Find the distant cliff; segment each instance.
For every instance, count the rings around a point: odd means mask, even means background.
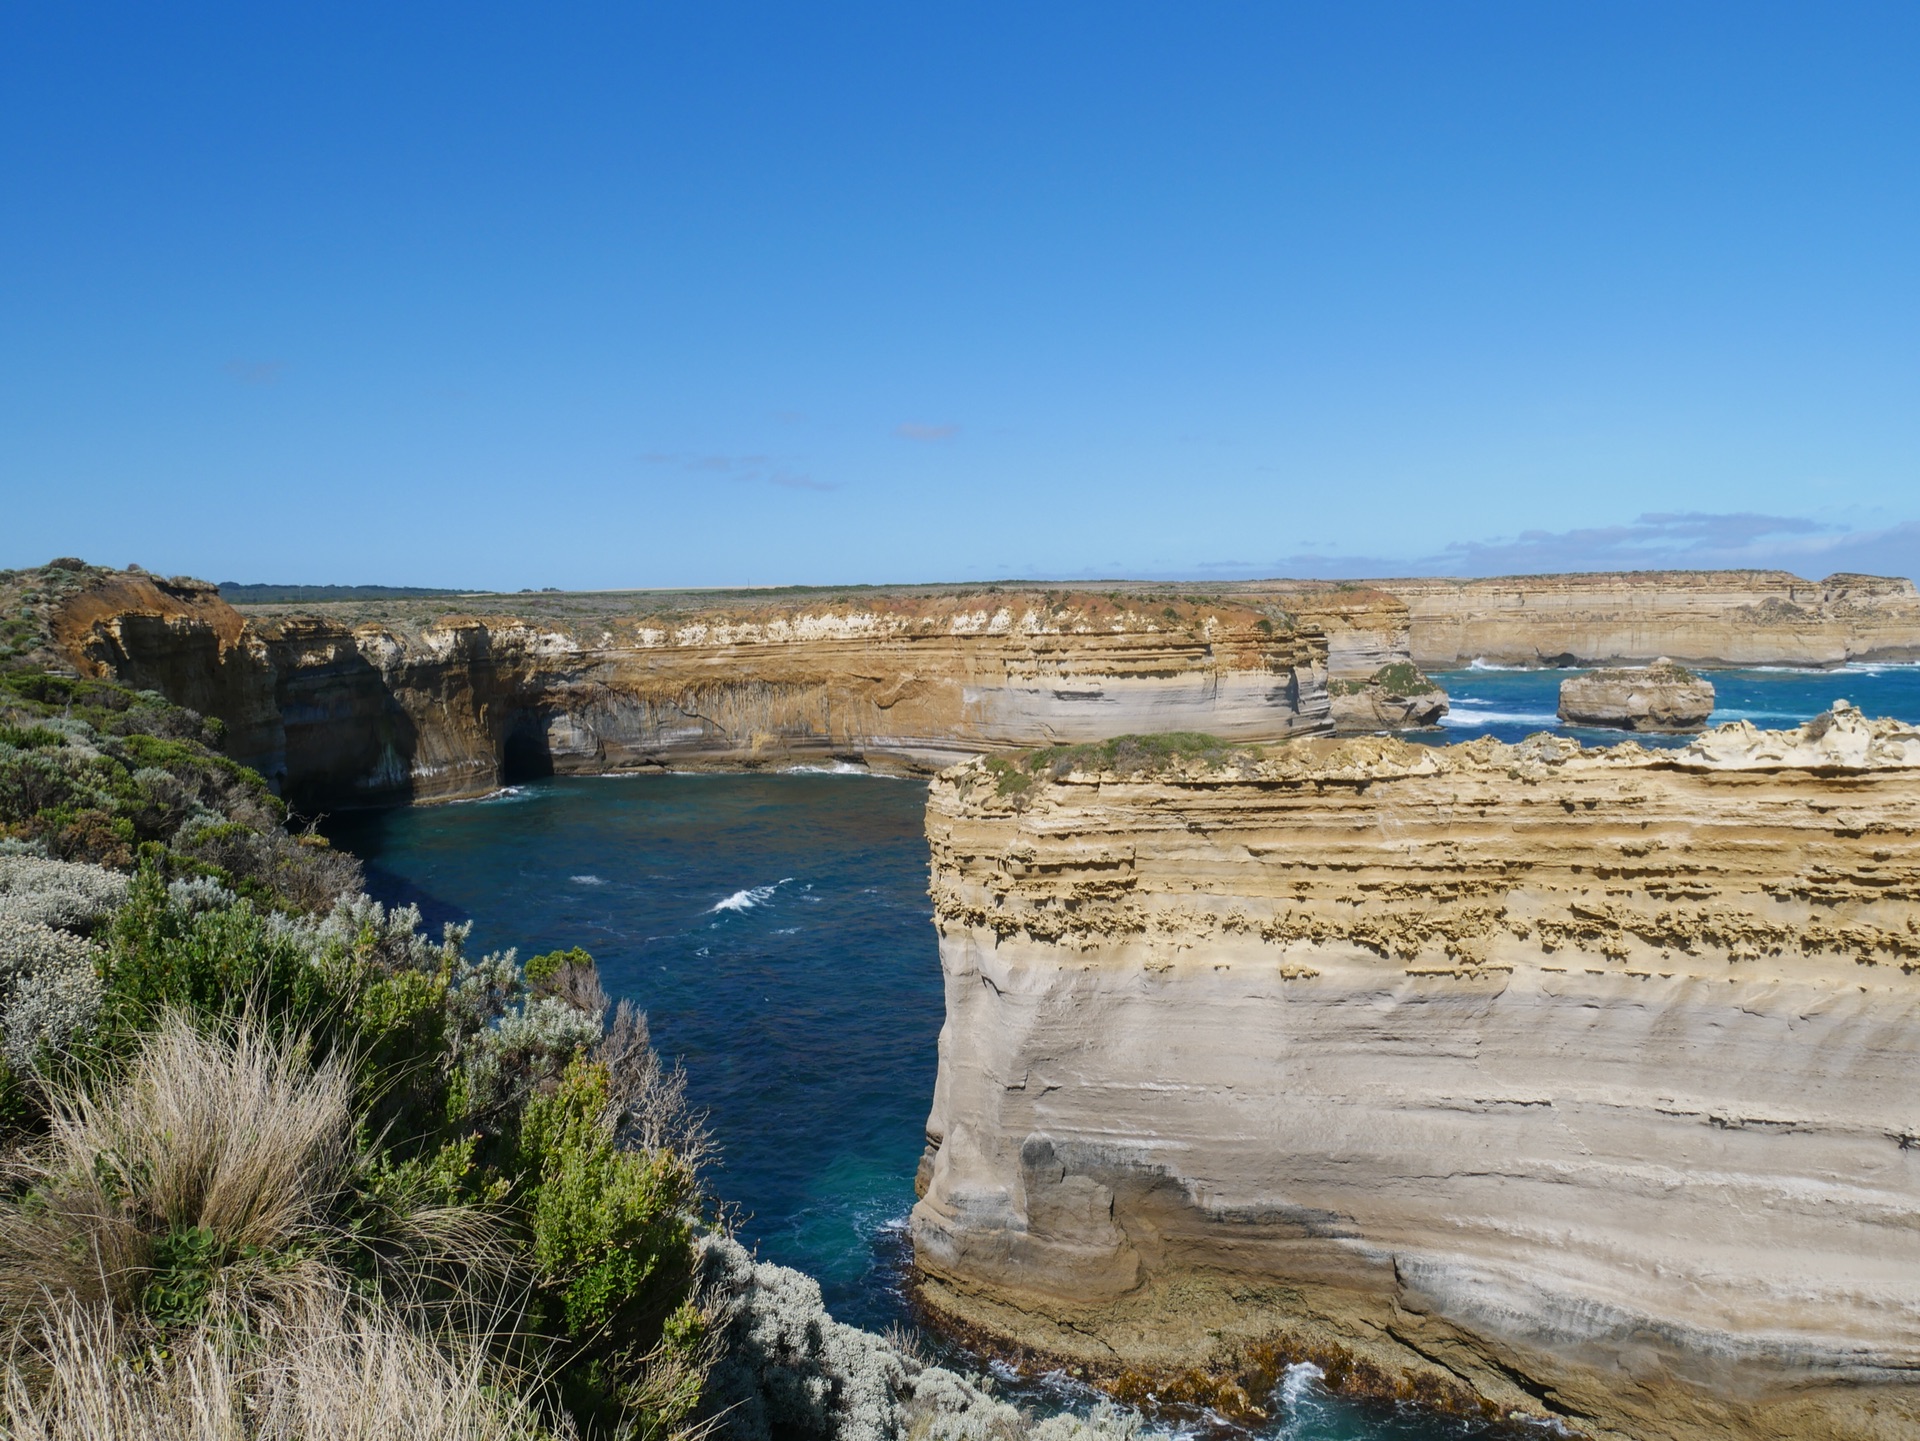
[[[1588,750],[1555,738],[1426,749],[1389,739],[1302,740],[1258,754],[1219,752],[1135,771],[1126,745],[962,765],[935,780],[927,816],[948,1011],[913,1236],[930,1303],[976,1327],[1109,1372],[1240,1367],[1262,1347],[1348,1366],[1406,1394],[1469,1398],[1608,1438],[1912,1437],[1920,1420],[1920,732],[1841,710],[1792,733],[1723,726],[1682,751]]]
[[[260,770],[306,809],[479,795],[517,777],[658,767],[759,766],[842,760],[893,771],[930,771],[978,752],[1140,731],[1195,730],[1252,742],[1329,729],[1325,639],[1317,631],[1243,604],[1052,592],[891,595],[657,612],[612,600],[560,598],[518,614],[440,614],[436,607],[385,606],[374,619],[293,611],[240,613],[200,582],[103,572],[52,611],[53,647],[77,669],[155,690],[227,723],[232,755]]]
[[[1446,670],[1479,661],[1505,665],[1583,665],[1649,662],[1662,655],[1688,665],[1837,665],[1850,661],[1920,661],[1920,598],[1910,580],[1843,574],[1812,582],[1777,570],[1573,574],[1466,580],[1401,579],[1370,582],[1409,606],[1411,658],[1422,668]]]

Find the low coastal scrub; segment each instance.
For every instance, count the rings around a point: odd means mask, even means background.
[[[487,1441],[590,1438],[852,1441],[1128,1441],[1140,1423],[1129,1410],[1035,1422],[975,1383],[882,1338],[833,1322],[810,1278],[756,1261],[729,1236],[701,1179],[710,1144],[677,1069],[661,1064],[639,1011],[611,1003],[585,950],[471,956],[465,926],[428,936],[414,907],[388,908],[362,894],[357,863],[286,827],[285,810],[259,778],[218,754],[218,727],[149,693],[25,669],[0,674],[0,1329],[0,1436],[35,1441],[317,1441],[327,1437]],[[1205,738],[1150,738],[1140,756],[1209,751]],[[1108,762],[1129,763],[1136,750],[1117,742]]]
[[[1410,661],[1401,661],[1382,666],[1365,680],[1353,679],[1329,680],[1327,687],[1330,696],[1341,696],[1359,694],[1371,688],[1378,688],[1382,694],[1396,699],[1429,694],[1440,688]]]
[[[568,998],[533,994],[512,954],[470,958],[457,926],[434,942],[418,932],[418,914],[348,895],[322,915],[265,909],[203,880],[168,882],[152,863],[122,881],[123,898],[104,922],[87,909],[110,890],[91,867],[11,855],[3,863],[40,874],[35,925],[65,942],[6,943],[11,1193],[0,1204],[0,1324],[11,1344],[10,1394],[54,1403],[79,1338],[112,1339],[107,1391],[73,1391],[75,1407],[132,1386],[114,1405],[164,1406],[224,1367],[288,1406],[306,1406],[316,1356],[359,1365],[438,1356],[435,1387],[481,1376],[476,1406],[503,1376],[538,1378],[517,1389],[552,1430],[666,1436],[691,1424],[708,1358],[694,1280],[707,1204],[693,1162],[700,1134],[631,1012],[612,1011],[585,976]],[[25,1000],[46,970],[82,977],[72,1006],[26,1011]],[[48,868],[77,872],[77,931],[46,904]],[[168,1369],[189,1355],[207,1363],[183,1380]],[[267,1403],[249,1393],[232,1399],[246,1410]]]
[[[1043,748],[1011,755],[988,757],[983,764],[1001,798],[1023,796],[1038,780],[1061,779],[1075,771],[1132,776],[1160,771],[1178,764],[1221,765],[1244,751],[1217,737],[1197,732],[1172,732],[1159,734],[1122,736],[1102,742]]]
[[[0,839],[13,839],[53,858],[130,869],[144,853],[172,879],[206,877],[266,906],[315,909],[360,884],[359,867],[350,857],[335,854],[317,834],[289,834],[285,807],[259,776],[219,753],[224,728],[151,692],[31,670],[0,671]]]

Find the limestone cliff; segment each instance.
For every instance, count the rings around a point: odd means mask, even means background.
[[[1644,663],[1663,655],[1689,665],[1836,665],[1855,660],[1920,661],[1920,598],[1910,580],[1842,574],[1811,582],[1781,571],[1698,571],[1573,574],[1480,579],[1404,579],[1371,582],[1409,606],[1411,658],[1424,669],[1450,670],[1478,660],[1503,665],[1580,665]]]
[[[1428,1395],[1466,1396],[1605,1438],[1913,1436],[1920,1427],[1920,732],[1839,709],[1794,733],[1725,726],[1680,751],[1588,750],[1551,737],[1426,749],[1390,739],[1314,740],[1128,774],[1103,768],[1122,748],[962,765],[935,780],[927,816],[948,1012],[913,1236],[930,1303],[982,1329],[1107,1369],[1233,1368],[1267,1341],[1292,1354],[1341,1356]]]
[[[929,771],[975,753],[1131,732],[1204,731],[1239,741],[1271,740],[1328,729],[1324,639],[1243,605],[1082,594],[1005,592],[860,598],[656,614],[611,603],[558,615],[389,613],[375,620],[295,613],[239,614],[208,587],[121,573],[66,601],[53,622],[60,649],[77,669],[150,687],[229,722],[235,756],[259,768],[306,808],[481,795],[508,779],[555,772],[608,772],[647,766],[754,766],[844,760],[883,769]]]

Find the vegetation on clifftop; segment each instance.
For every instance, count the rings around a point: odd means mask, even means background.
[[[0,1427],[10,1434],[315,1435],[356,1432],[385,1415],[411,1436],[668,1435],[691,1426],[709,1357],[695,1292],[696,1236],[710,1216],[697,1168],[705,1142],[631,1006],[612,1007],[584,950],[518,963],[513,953],[470,957],[464,927],[425,937],[414,909],[389,910],[359,893],[359,865],[314,836],[289,834],[282,805],[258,776],[218,754],[219,726],[149,693],[24,667],[0,672],[0,1140],[8,1178],[0,1195],[0,1328],[9,1346]],[[260,1407],[285,1411],[283,1429],[257,1430]]]
[[[1383,694],[1392,698],[1403,698],[1432,693],[1440,688],[1410,661],[1401,661],[1382,666],[1365,680],[1351,679],[1330,680],[1327,687],[1330,696],[1358,695],[1372,687],[1378,687]]]
[[[1207,734],[1194,732],[1173,732],[1157,734],[1121,736],[1101,742],[1042,748],[1009,755],[988,756],[982,763],[986,772],[993,780],[996,794],[1004,798],[1022,797],[1036,782],[1061,779],[1076,771],[1130,776],[1161,771],[1177,764],[1219,765],[1254,751]]]

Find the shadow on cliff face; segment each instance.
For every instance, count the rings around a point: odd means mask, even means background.
[[[539,713],[524,713],[514,719],[503,738],[500,762],[500,780],[504,786],[550,777],[556,772],[548,732],[547,717]]]
[[[416,724],[394,697],[378,669],[351,647],[341,647],[324,665],[298,669],[284,664],[278,667],[277,704],[285,731],[285,768],[281,794],[297,812],[314,815],[331,809],[410,802],[415,798],[414,768],[419,739]]]

